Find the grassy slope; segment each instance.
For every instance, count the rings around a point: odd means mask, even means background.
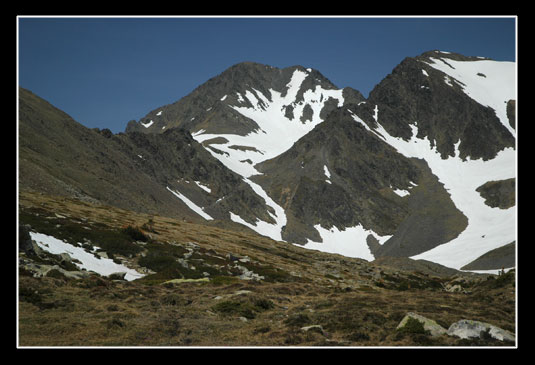
[[[430,276],[420,272],[406,272],[384,266],[377,266],[362,260],[308,250],[282,242],[277,242],[248,232],[188,223],[161,216],[152,216],[65,198],[20,192],[20,221],[36,228],[60,231],[70,224],[72,233],[83,226],[98,227],[104,232],[118,232],[124,226],[145,227],[144,233],[150,238],[145,256],[165,254],[177,258],[188,252],[193,252],[188,261],[196,267],[180,271],[172,264],[156,274],[134,282],[114,281],[96,276],[81,280],[68,280],[63,277],[34,278],[22,269],[19,273],[19,342],[21,346],[337,346],[500,345],[496,343],[463,340],[445,336],[436,339],[420,334],[404,334],[396,331],[396,326],[407,312],[412,311],[433,319],[445,327],[463,318],[485,321],[511,331],[515,331],[515,297],[514,276],[500,279],[465,279],[464,287],[471,293],[448,293],[441,289],[452,278]],[[240,280],[233,268],[238,263],[265,277],[260,282]],[[193,282],[177,284],[164,284],[170,278],[196,278],[201,271],[211,270],[209,282]],[[139,253],[129,258],[118,254],[114,256],[136,266],[142,257]],[[324,330],[304,332],[301,327],[320,324]],[[233,258],[249,258],[249,262],[236,262]]]

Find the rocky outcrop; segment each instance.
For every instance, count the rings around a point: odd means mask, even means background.
[[[505,147],[515,147],[515,139],[501,123],[493,109],[480,104],[466,94],[460,84],[444,82],[446,74],[430,66],[431,58],[438,59],[447,64],[449,59],[460,61],[477,61],[477,59],[452,53],[439,53],[431,51],[416,57],[407,57],[370,92],[367,105],[378,105],[381,115],[381,124],[391,135],[406,139],[411,137],[411,130],[409,125],[417,121],[419,130],[418,138],[426,136],[441,154],[443,158],[454,155],[454,145],[460,140],[460,157],[464,159],[469,156],[473,159],[482,158],[486,160],[494,158]]]
[[[494,208],[507,209],[511,207],[515,206],[516,201],[515,186],[515,178],[503,180],[497,181],[490,181],[480,186],[476,190],[485,200],[485,204],[486,204]]]
[[[407,326],[411,319],[416,320],[422,324],[425,331],[429,331],[430,335],[434,337],[436,336],[440,336],[447,333],[447,330],[434,321],[425,317],[412,312],[409,312],[402,320],[396,329],[401,330]]]
[[[488,323],[473,320],[463,319],[451,325],[447,331],[447,335],[459,337],[463,339],[480,338],[490,337],[500,341],[515,342],[515,335],[508,331],[500,328]]]
[[[509,331],[500,328],[488,323],[473,320],[463,319],[452,324],[447,330],[434,321],[425,317],[412,312],[409,312],[401,321],[397,327],[397,331],[412,333],[425,333],[433,337],[445,335],[458,337],[462,339],[480,339],[485,340],[492,339],[505,342],[515,342],[515,335]]]

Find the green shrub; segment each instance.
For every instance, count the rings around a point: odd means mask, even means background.
[[[423,323],[416,319],[415,318],[409,317],[405,325],[397,330],[399,333],[408,334],[429,334],[429,331],[425,330],[424,325]]]
[[[137,227],[133,227],[129,225],[125,228],[124,228],[120,231],[125,234],[132,239],[136,241],[148,242],[148,237],[138,228]]]
[[[255,314],[252,306],[248,303],[241,302],[235,301],[224,301],[216,304],[213,308],[214,311],[225,315],[238,315],[245,318],[250,319],[255,319]]]

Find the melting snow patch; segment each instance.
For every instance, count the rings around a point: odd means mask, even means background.
[[[160,116],[162,113],[162,111],[160,111],[155,115]]]
[[[331,176],[331,175],[326,165],[324,165],[324,172],[327,178],[325,181],[330,184],[332,184],[330,180]]]
[[[324,252],[339,254],[350,257],[361,258],[369,261],[373,261],[374,257],[371,253],[367,244],[366,238],[371,234],[382,244],[392,236],[379,236],[373,231],[364,229],[360,224],[354,227],[349,227],[341,231],[334,227],[329,230],[324,228],[319,225],[314,226],[322,238],[323,242],[316,242],[309,240],[303,247],[309,249],[313,249]]]
[[[202,182],[196,181],[194,181],[197,185],[198,186],[202,189],[209,193],[211,193],[211,189],[206,185],[201,183]]]
[[[151,120],[147,123],[145,123],[141,122],[142,125],[146,128],[148,128],[154,123],[153,120]]]
[[[81,269],[95,272],[105,276],[118,272],[126,272],[125,279],[129,281],[143,277],[144,275],[123,265],[115,263],[112,259],[102,258],[98,258],[93,254],[88,252],[81,247],[75,246],[51,236],[39,233],[30,232],[31,238],[36,241],[37,245],[44,250],[53,254],[69,253],[70,257],[81,262],[79,263],[75,262],[73,263]]]
[[[196,132],[192,133],[192,137],[195,137],[204,133],[205,131],[205,129],[202,129]],[[194,119],[193,117],[192,120]]]
[[[393,190],[396,194],[402,197],[406,196],[410,194],[410,192],[406,190],[396,189],[397,190]]]
[[[194,203],[186,197],[178,192],[172,190],[168,187],[166,187],[167,189],[168,190],[185,203],[189,208],[202,217],[207,220],[213,220],[213,218],[209,215],[202,210],[204,209],[200,207]]]

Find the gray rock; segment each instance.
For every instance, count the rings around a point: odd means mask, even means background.
[[[440,336],[447,333],[447,330],[434,321],[425,317],[412,312],[409,312],[401,321],[397,327],[397,329],[403,328],[407,323],[410,318],[416,319],[423,324],[425,330],[429,331],[432,337]]]
[[[502,341],[506,341],[515,342],[515,335],[508,331],[500,328],[488,323],[478,321],[463,319],[451,325],[447,331],[447,335],[459,337],[463,339],[476,338],[480,338],[487,333],[493,338]]]
[[[309,326],[301,327],[301,331],[306,332],[310,332],[308,331],[314,332],[321,333],[319,334],[324,334],[324,330],[322,326],[320,325],[311,325]]]
[[[108,275],[108,278],[114,280],[125,280],[125,275],[128,273],[124,272],[115,272],[113,273]]]
[[[71,256],[67,253],[61,253],[60,255],[62,263],[63,262],[72,262],[72,260]]]
[[[27,253],[31,251],[32,251],[32,241],[29,232],[30,227],[27,225],[19,225],[19,251],[22,251]]]
[[[445,288],[445,291],[454,293],[457,292],[462,292],[463,290],[461,286],[462,285],[457,284],[453,285],[448,284]]]

